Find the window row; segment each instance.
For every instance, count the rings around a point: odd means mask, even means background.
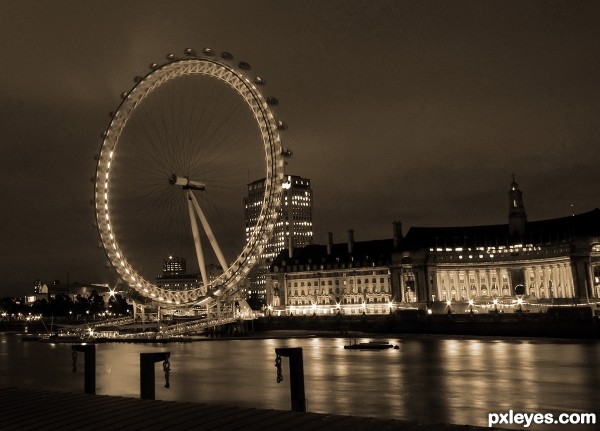
[[[301,282],[293,281],[293,287],[304,287],[305,285],[308,287],[315,286],[319,286],[319,281],[309,282],[311,281],[306,282],[302,281]],[[336,279],[334,280],[321,280],[320,285],[323,286],[328,285],[330,286],[334,284],[340,286],[340,279]],[[379,279],[379,283],[382,284],[389,283],[389,279],[382,277]],[[377,284],[377,278],[371,278],[371,284]],[[361,285],[363,284],[363,280],[358,278],[356,284]],[[348,284],[354,284],[354,279],[349,277]],[[370,280],[366,277],[364,280],[364,284],[368,285]],[[347,280],[341,280],[345,285]]]

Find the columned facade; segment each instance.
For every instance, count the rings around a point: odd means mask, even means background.
[[[600,301],[600,236],[538,245],[531,244],[494,247],[477,247],[435,248],[408,250],[396,249],[391,270],[391,280],[398,280],[401,302],[457,301],[479,303],[498,299],[516,298],[515,288],[520,285],[524,288],[523,298],[532,303],[553,303],[556,299],[563,303],[582,303]],[[409,230],[407,243],[415,241]],[[596,209],[596,216],[600,216],[600,211]]]
[[[514,304],[515,298],[534,304],[566,304],[598,302],[600,298],[600,209],[595,209],[589,212],[555,219],[528,222],[522,194],[513,176],[509,191],[509,223],[502,225],[447,227],[411,227],[405,237],[395,238],[395,248],[391,270],[391,281],[398,286],[400,301],[429,304],[439,301],[449,302],[486,303],[501,301]]]

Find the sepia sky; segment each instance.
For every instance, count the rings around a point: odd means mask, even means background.
[[[1,206],[0,297],[25,291],[37,277],[45,281],[114,282],[115,274],[104,266],[106,259],[93,224],[92,185],[101,133],[109,122],[108,112],[117,108],[120,93],[133,86],[132,76],[146,74],[149,62],[161,63],[169,51],[179,54],[187,47],[231,52],[267,81],[265,94],[280,99],[275,113],[290,126],[281,138],[294,151],[287,172],[311,178],[314,191],[314,242],[324,243],[331,231],[336,242],[346,241],[346,230],[353,227],[357,241],[392,237],[392,221],[402,221],[404,228],[507,223],[509,186],[513,172],[523,192],[529,220],[560,217],[600,207],[600,55],[600,4],[596,1],[562,1],[240,0],[236,1],[72,0],[0,0],[0,146]]]

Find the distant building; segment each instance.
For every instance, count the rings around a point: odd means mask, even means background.
[[[32,303],[38,300],[49,299],[49,291],[48,286],[39,279],[34,280],[33,295],[26,295],[25,299],[27,303]]]
[[[104,283],[76,283],[71,284],[70,293],[70,297],[74,302],[78,296],[88,298],[95,293],[101,297],[105,303],[108,303],[111,297],[117,294],[124,295],[125,291],[121,288],[121,289],[116,288],[112,290],[109,285]]]
[[[285,249],[276,257],[266,278],[267,302],[270,312],[276,315],[329,315],[338,313],[347,314],[388,314],[392,305],[390,270],[393,248],[393,240],[354,241],[354,231],[349,230],[347,243],[333,244],[333,234],[329,233],[328,245],[309,245],[291,250]]]
[[[38,300],[49,300],[58,296],[68,296],[72,301],[76,301],[78,296],[89,298],[93,293],[100,295],[105,302],[109,302],[110,296],[117,294],[124,294],[124,290],[112,290],[108,284],[98,283],[83,283],[75,282],[68,285],[62,285],[59,280],[55,280],[49,286],[38,279],[34,283],[34,295],[26,295],[26,302],[32,303]]]
[[[200,273],[194,273],[188,274],[186,268],[186,259],[182,257],[172,256],[168,256],[163,259],[163,271],[161,275],[157,276],[156,283],[158,287],[164,288],[170,290],[180,290],[195,289],[203,285]],[[206,265],[207,278],[209,283],[213,281],[223,273],[222,267],[214,264]]]
[[[265,304],[266,298],[266,286],[265,277],[274,258],[284,249],[291,249],[304,246],[312,243],[313,235],[313,194],[310,179],[292,175],[286,175],[283,185],[282,201],[272,239],[266,246],[261,256],[261,260],[252,270],[248,276],[249,284],[249,291],[245,293],[248,299],[253,299],[253,303]],[[252,229],[256,224],[264,197],[264,178],[248,184],[248,196],[244,199],[246,226],[246,241],[252,234]]]
[[[169,256],[163,259],[163,276],[174,276],[181,275],[186,273],[186,259],[182,257],[173,256]]]
[[[36,279],[34,283],[34,294],[38,294],[47,295],[48,293],[48,286],[39,279]]]
[[[54,280],[48,287],[48,294],[51,298],[52,297],[59,295],[69,295],[70,291],[70,287],[69,283],[65,284],[63,284],[58,280]]]
[[[555,219],[528,222],[521,191],[513,176],[508,194],[509,200],[508,224],[458,227],[411,227],[404,238],[397,223],[392,271],[392,282],[401,302],[414,302],[429,303],[438,301],[463,302],[471,301],[477,304],[489,304],[495,301],[513,301],[517,297],[534,304],[566,303],[596,301],[600,298],[600,209],[595,209],[586,213]]]

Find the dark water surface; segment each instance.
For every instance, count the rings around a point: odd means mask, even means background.
[[[388,339],[400,346],[399,350],[373,351],[349,351],[342,348],[349,340],[340,338],[240,340],[208,341],[160,345],[113,343],[97,344],[97,394],[139,397],[139,352],[171,351],[170,389],[165,389],[161,363],[156,364],[156,399],[231,404],[242,406],[290,410],[289,374],[287,358],[283,358],[284,382],[277,385],[274,348],[279,347],[303,347],[307,411],[410,420],[431,423],[451,423],[487,426],[489,412],[555,413],[594,412],[600,420],[600,342],[567,341],[534,339],[520,341],[510,340],[413,337]],[[83,355],[79,353],[77,374],[72,372],[71,345],[24,342],[16,334],[0,334],[0,386],[31,387],[83,393]],[[599,429],[595,427],[560,425],[561,430]],[[557,429],[552,425],[532,425],[529,429]]]

